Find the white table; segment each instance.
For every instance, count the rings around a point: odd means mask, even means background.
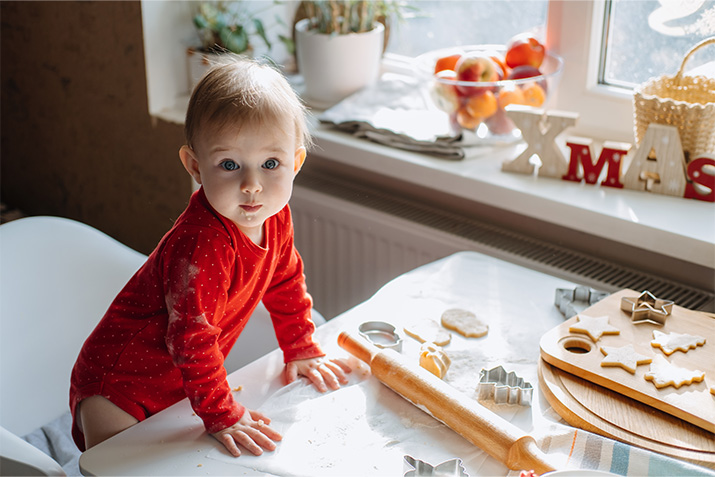
[[[268,475],[345,475],[346,468],[353,470],[355,475],[402,475],[402,455],[407,454],[435,465],[450,458],[461,457],[469,475],[507,475],[507,468],[358,369],[351,376],[351,385],[335,392],[320,396],[302,382],[283,389],[280,379],[283,364],[281,352],[277,349],[230,375],[231,387],[243,386],[235,397],[249,408],[260,408],[268,398],[279,418],[269,413],[285,436],[277,451],[258,458],[246,455],[236,459],[229,457],[220,444],[207,434],[185,399],[84,453],[80,461],[82,472],[88,475]],[[540,336],[564,320],[554,304],[555,288],[574,288],[575,284],[473,252],[462,252],[413,270],[388,283],[371,299],[328,322],[317,330],[317,337],[330,355],[348,357],[337,345],[337,336],[343,329],[357,333],[357,326],[364,321],[379,320],[393,323],[404,338],[403,353],[417,360],[419,344],[404,334],[401,327],[411,320],[430,318],[438,321],[442,311],[452,307],[468,308],[489,321],[490,328],[487,337],[476,339],[455,338],[445,349],[456,359],[447,376],[456,387],[472,394],[478,382],[480,369],[502,365],[509,371],[514,371],[535,387],[532,406],[483,404],[528,433],[547,423],[542,414],[550,407],[538,390],[537,366]]]

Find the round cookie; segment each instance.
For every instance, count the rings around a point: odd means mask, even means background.
[[[441,315],[441,324],[446,328],[454,331],[466,337],[481,337],[487,334],[488,330],[488,325],[481,320],[473,313],[467,310],[459,309],[448,309]]]

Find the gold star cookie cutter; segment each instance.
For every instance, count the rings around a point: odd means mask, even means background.
[[[656,298],[653,294],[648,291],[643,291],[638,297],[623,297],[621,300],[621,309],[631,314],[631,319],[634,324],[645,323],[647,322],[658,325],[664,325],[667,317],[671,315],[674,302],[669,300],[664,300]]]

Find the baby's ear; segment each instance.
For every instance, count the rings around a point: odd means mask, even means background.
[[[180,148],[179,155],[182,162],[184,166],[187,171],[193,178],[198,184],[201,184],[201,179],[198,160],[194,151],[193,151],[189,145],[185,145]]]
[[[299,172],[307,156],[307,152],[305,147],[301,146],[296,150],[295,154],[294,171],[295,173]]]

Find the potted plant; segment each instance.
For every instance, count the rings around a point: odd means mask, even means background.
[[[360,89],[376,81],[379,77],[381,60],[385,45],[388,19],[394,16],[400,17],[404,2],[396,0],[320,0],[301,2],[296,13],[295,32],[295,51],[299,70],[305,82],[304,98],[308,104],[320,108],[327,108]]]
[[[240,55],[253,56],[254,42],[260,40],[270,52],[272,47],[262,20],[257,16],[266,9],[258,11],[250,9],[244,2],[240,1],[206,1],[200,2],[192,19],[197,32],[201,47],[188,49],[190,84],[192,88],[203,75],[215,58],[211,57],[227,52],[231,52]]]

